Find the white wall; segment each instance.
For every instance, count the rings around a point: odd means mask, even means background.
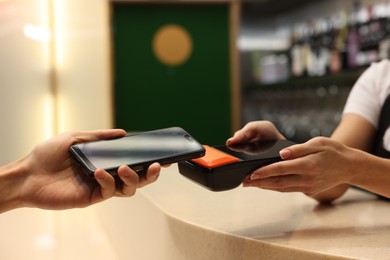
[[[106,128],[112,126],[111,83],[110,69],[111,70],[110,52],[109,7],[108,0],[56,0],[54,8],[54,19],[56,39],[56,65],[58,89],[58,132],[76,129],[87,129]]]
[[[39,27],[46,31],[48,26],[46,1],[38,0],[33,1],[25,0],[15,0],[11,1],[0,1],[0,116],[1,121],[0,134],[0,164],[4,163],[14,159],[25,153],[39,140],[46,138],[51,135],[50,110],[47,109],[50,104],[49,71],[48,43],[44,41],[39,41],[26,37],[25,28]]]
[[[108,7],[108,0],[66,0],[0,0],[0,117],[1,121],[0,134],[0,165],[26,154],[37,143],[59,132],[76,129],[86,129],[107,128],[112,126],[112,118],[110,66]],[[56,98],[52,97],[52,70],[55,76]],[[46,35],[50,34],[52,27],[54,31],[50,40]],[[53,107],[56,100],[57,110]],[[49,23],[52,16],[54,23]]]

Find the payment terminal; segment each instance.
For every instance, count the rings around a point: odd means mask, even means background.
[[[179,162],[178,165],[180,174],[208,189],[214,191],[223,191],[232,189],[238,187],[246,177],[253,171],[258,168],[281,160],[279,155],[279,151],[295,143],[288,140],[277,140],[275,141],[268,141],[252,143],[242,144],[229,147],[225,146],[210,146],[204,145],[206,151],[205,156],[191,160]]]

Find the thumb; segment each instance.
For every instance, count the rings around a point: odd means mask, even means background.
[[[78,132],[74,132],[70,133],[72,134],[74,138],[73,143],[77,143],[94,141],[103,140],[122,137],[126,135],[125,131],[121,129],[103,129],[102,130],[84,131]]]

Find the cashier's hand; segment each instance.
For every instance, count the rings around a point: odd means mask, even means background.
[[[226,141],[226,146],[233,146],[238,144],[249,143],[253,143],[263,141],[271,141],[281,139],[286,139],[276,128],[271,122],[267,121],[254,121],[248,123],[241,129],[236,132],[231,138]]]
[[[303,144],[299,144],[288,147],[279,152],[283,161],[264,166],[254,171],[243,183],[243,187],[255,187],[283,192],[302,192],[309,196],[313,197],[320,192],[327,190],[340,184],[344,184],[349,182],[348,173],[351,173],[351,166],[356,165],[354,159],[359,151],[343,145],[329,138],[321,137],[316,137]]]
[[[69,147],[76,143],[106,139],[120,137],[126,134],[124,130],[115,129],[113,130],[103,130],[79,132],[70,132],[59,135],[51,139],[36,146],[31,153],[21,160],[25,167],[24,173],[19,176],[21,184],[18,190],[18,197],[24,207],[35,207],[47,209],[66,209],[78,207],[85,207],[105,200],[114,196],[123,197],[129,197],[133,195],[138,187],[142,187],[157,180],[161,169],[160,165],[156,163],[151,165],[148,169],[144,177],[140,177],[131,169],[127,166],[121,166],[117,172],[122,182],[118,187],[112,175],[101,169],[96,170],[95,175],[96,181],[86,180],[81,169],[70,156]]]

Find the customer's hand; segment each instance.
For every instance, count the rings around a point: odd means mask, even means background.
[[[153,182],[158,178],[161,167],[156,163],[151,165],[143,177],[139,177],[136,172],[131,169],[127,166],[121,166],[117,172],[121,181],[121,185],[117,185],[113,176],[101,169],[96,170],[95,175],[96,181],[85,179],[84,174],[81,169],[70,156],[69,147],[76,143],[120,137],[126,134],[124,130],[97,130],[99,131],[77,132],[69,132],[55,137],[36,146],[31,153],[19,161],[24,166],[21,174],[16,175],[18,181],[18,185],[11,188],[18,192],[18,198],[20,206],[29,207],[35,207],[49,209],[65,209],[77,207],[85,207],[105,200],[114,196],[125,197],[129,197],[133,195],[138,187],[144,186]]]

